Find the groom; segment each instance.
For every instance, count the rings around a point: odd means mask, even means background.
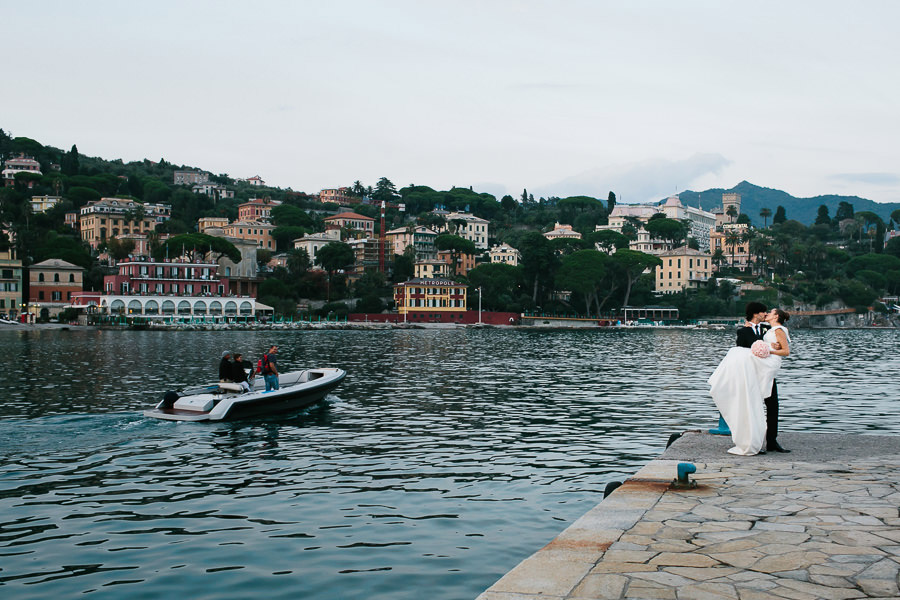
[[[767,313],[767,307],[759,302],[749,302],[746,307],[746,314],[747,322],[744,327],[738,329],[736,345],[742,347],[750,348],[755,341],[761,340],[770,326],[764,321]],[[777,442],[779,406],[777,388],[777,383],[773,381],[771,396],[764,399],[767,426],[766,437],[766,447],[768,451],[786,453],[791,451],[784,448]]]

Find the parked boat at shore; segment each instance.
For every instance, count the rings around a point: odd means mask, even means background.
[[[279,390],[265,391],[265,383],[262,377],[257,377],[251,384],[251,392],[243,392],[240,385],[232,383],[219,383],[189,388],[179,391],[171,391],[152,409],[144,411],[144,416],[168,420],[185,421],[215,421],[295,411],[311,405],[321,400],[342,382],[346,375],[344,370],[336,368],[316,368],[279,374]]]

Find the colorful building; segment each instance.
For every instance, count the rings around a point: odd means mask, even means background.
[[[721,250],[724,264],[744,270],[749,266],[750,261],[749,242],[745,236],[749,228],[748,224],[724,224],[721,231],[714,231],[710,233],[710,248],[712,255]]]
[[[656,282],[655,290],[665,294],[677,293],[687,289],[696,289],[708,281],[715,271],[715,267],[712,262],[711,254],[690,248],[686,246],[678,248],[661,253],[658,257],[662,260],[662,265],[656,268],[655,278]]]
[[[32,196],[31,201],[32,212],[36,214],[39,213],[43,213],[52,208],[57,204],[62,201],[62,197],[58,196]]]
[[[324,189],[319,192],[319,201],[323,203],[335,203],[339,205],[346,206],[359,203],[360,199],[355,197],[350,194],[350,189],[346,187],[342,187],[334,189]]]
[[[405,320],[415,322],[461,322],[466,311],[466,299],[467,285],[448,280],[432,279],[413,279],[394,285],[394,298],[400,315],[404,316]]]
[[[22,284],[22,262],[16,258],[16,254],[14,249],[0,250],[0,315],[4,315],[10,319],[15,319],[23,311]]]
[[[452,233],[458,236],[473,242],[478,249],[483,250],[488,250],[489,226],[489,221],[467,213],[450,212],[445,216],[446,224],[444,230]]]
[[[129,199],[111,198],[102,198],[88,204],[80,209],[78,226],[82,239],[96,250],[106,239],[124,234],[147,234],[155,231],[156,225],[169,219],[171,214],[171,206],[158,204],[142,204]]]
[[[83,280],[84,268],[59,259],[49,259],[28,267],[29,285],[28,311],[42,318],[56,317],[71,301],[74,294],[83,291]]]
[[[31,157],[22,154],[17,157],[6,160],[5,167],[2,171],[2,177],[3,181],[6,186],[13,186],[15,183],[15,174],[23,172],[41,175],[40,163]],[[31,183],[27,186],[31,188]]]
[[[331,229],[323,232],[308,234],[300,238],[293,240],[294,249],[302,249],[306,251],[311,264],[315,264],[316,253],[327,244],[340,241],[340,229]]]
[[[213,262],[191,262],[184,260],[155,262],[151,261],[134,260],[118,263],[118,274],[104,277],[104,288],[102,292],[84,292],[73,294],[72,305],[77,308],[86,309],[100,314],[139,317],[155,320],[164,320],[175,317],[220,320],[238,317],[255,318],[260,307],[253,297],[230,294],[230,277],[217,275],[218,265]]]
[[[572,225],[561,224],[557,222],[554,226],[553,230],[544,233],[543,236],[550,240],[559,239],[581,239],[582,235],[578,232],[574,231]]]
[[[271,221],[271,209],[276,206],[280,205],[281,201],[274,201],[267,198],[262,199],[258,198],[254,198],[238,206],[238,221],[262,221],[267,222]]]
[[[271,235],[274,226],[269,223],[261,221],[237,221],[222,228],[222,230],[227,237],[254,241],[258,248],[268,249],[274,251],[275,247],[275,242]]]
[[[389,247],[395,255],[403,255],[408,247],[412,246],[415,251],[415,260],[427,260],[436,258],[435,242],[438,233],[424,226],[410,226],[399,228],[386,232],[385,237],[390,245]]]
[[[361,239],[374,237],[374,223],[375,219],[352,212],[343,212],[324,219],[326,226],[336,226],[346,232],[349,238]]]
[[[492,247],[489,253],[491,263],[497,263],[508,264],[516,267],[522,260],[522,256],[520,251],[506,244],[500,244]]]

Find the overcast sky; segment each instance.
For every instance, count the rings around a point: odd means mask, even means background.
[[[803,197],[831,193],[863,196],[879,201],[900,201],[900,2],[564,1],[473,1],[119,2],[28,2],[0,0],[4,65],[0,93],[0,129],[65,149],[76,143],[81,154],[128,160],[163,159],[237,177],[261,176],[268,184],[309,192],[387,177],[400,187],[413,183],[440,189],[458,186],[519,197],[524,187],[537,196],[584,194],[604,198],[611,189],[625,202],[652,201],[684,189],[730,188],[743,180]]]

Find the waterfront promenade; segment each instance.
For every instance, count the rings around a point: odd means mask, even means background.
[[[479,596],[478,600],[663,598],[667,599],[727,599],[756,600],[775,598],[805,599],[900,598],[900,437],[782,433],[780,440],[792,453],[743,457],[726,454],[731,438],[693,432],[686,434],[538,552],[522,562]],[[690,477],[699,485],[691,489],[676,489],[671,485],[680,462],[691,462],[698,469]]]

